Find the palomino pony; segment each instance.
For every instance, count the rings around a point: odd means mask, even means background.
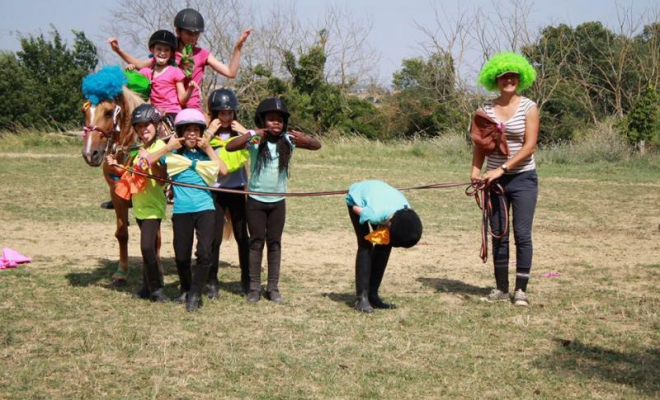
[[[133,110],[140,104],[145,103],[138,95],[124,87],[119,95],[112,99],[103,99],[94,106],[89,100],[83,104],[84,123],[83,134],[84,141],[82,155],[87,164],[93,167],[102,166],[103,175],[108,186],[116,217],[116,227],[115,236],[119,244],[120,255],[118,269],[112,276],[114,285],[125,284],[128,271],[128,241],[129,237],[128,228],[128,210],[130,206],[130,201],[125,200],[117,195],[114,189],[115,183],[119,178],[113,168],[106,161],[107,152],[115,154],[118,162],[123,165],[127,166],[131,162],[130,151],[136,140],[136,134],[130,122]],[[164,123],[159,123],[158,128],[159,137],[163,137],[169,133],[169,127]],[[160,254],[160,233],[158,234],[157,253]]]

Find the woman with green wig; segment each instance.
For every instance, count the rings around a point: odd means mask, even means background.
[[[509,154],[504,154],[500,146],[488,154],[483,147],[475,145],[472,160],[471,179],[489,184],[498,184],[502,186],[506,198],[507,210],[503,207],[498,194],[491,194],[493,210],[490,220],[491,231],[496,235],[502,233],[505,227],[511,209],[513,216],[513,229],[516,251],[516,276],[513,303],[518,306],[528,306],[527,285],[532,264],[532,225],[538,194],[538,179],[534,157],[537,142],[539,126],[539,114],[537,106],[532,100],[520,95],[521,91],[531,87],[536,77],[536,72],[527,59],[521,55],[510,52],[504,52],[495,55],[485,64],[478,78],[478,83],[489,91],[498,92],[499,96],[482,104],[481,108],[497,125],[499,130],[504,131]],[[501,238],[492,237],[494,269],[496,288],[484,300],[489,302],[510,301],[509,288],[509,237],[507,228],[507,234]],[[486,172],[482,174],[482,167],[486,159]]]

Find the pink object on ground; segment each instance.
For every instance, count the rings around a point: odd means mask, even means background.
[[[547,278],[558,277],[562,276],[558,273],[556,272],[547,272],[541,276],[544,278]]]
[[[0,269],[11,268],[17,267],[18,265],[31,262],[32,258],[24,256],[16,251],[10,248],[4,248],[2,255],[0,258]]]

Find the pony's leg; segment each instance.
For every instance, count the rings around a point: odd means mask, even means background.
[[[117,224],[115,235],[118,241],[120,253],[119,266],[118,270],[112,276],[115,284],[125,283],[128,275],[128,241],[129,237],[128,226],[128,211],[129,205],[128,201],[121,199],[111,189],[111,195],[112,201],[115,207],[116,220]]]

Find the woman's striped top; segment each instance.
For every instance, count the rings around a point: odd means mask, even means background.
[[[482,109],[492,118],[497,122],[503,122],[505,126],[505,131],[510,155],[508,157],[496,151],[487,157],[487,170],[497,169],[521,149],[524,142],[524,138],[526,125],[526,115],[531,108],[536,105],[534,101],[522,96],[517,110],[513,116],[507,121],[500,121],[494,113],[492,101],[488,101],[482,105]],[[513,168],[508,170],[507,174],[515,174],[536,169],[533,153],[531,156],[523,160]]]

